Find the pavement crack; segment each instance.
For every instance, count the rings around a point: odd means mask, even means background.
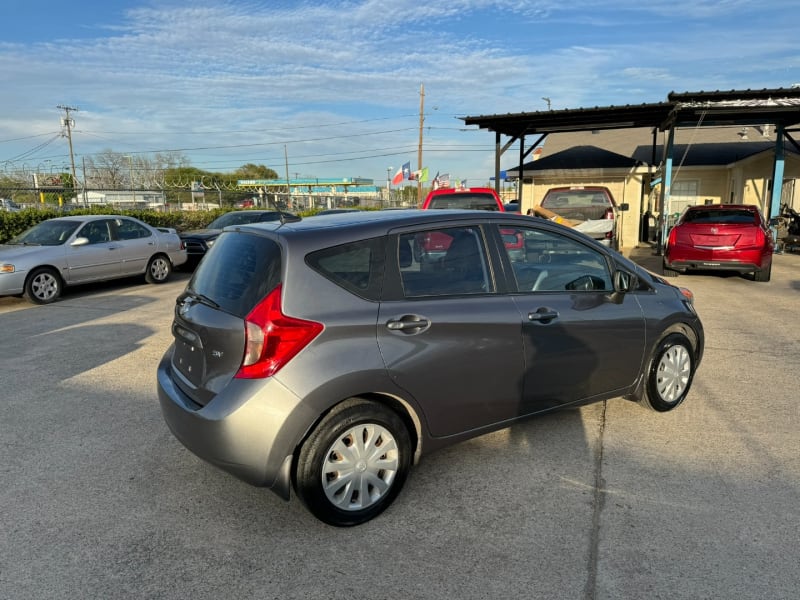
[[[594,476],[593,509],[587,573],[587,578],[584,595],[586,600],[595,600],[596,596],[597,576],[599,555],[600,521],[606,498],[605,485],[602,472],[604,449],[604,435],[606,426],[607,410],[607,401],[603,401],[598,431],[598,445],[594,462]]]

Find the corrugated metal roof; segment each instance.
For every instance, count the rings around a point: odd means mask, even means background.
[[[513,137],[526,136],[538,134],[575,131],[644,128],[665,130],[675,124],[699,124],[703,126],[740,125],[767,123],[788,127],[800,124],[800,88],[775,88],[775,89],[669,93],[667,102],[633,105],[556,110],[463,117],[465,123]]]

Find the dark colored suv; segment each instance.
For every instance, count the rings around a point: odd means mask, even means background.
[[[228,212],[216,218],[204,229],[185,231],[180,233],[180,238],[184,242],[187,252],[187,259],[186,266],[194,269],[219,236],[225,227],[257,222],[263,222],[284,220],[288,222],[300,221],[301,217],[290,213],[273,210],[240,210]]]
[[[291,487],[316,517],[335,526],[357,525],[380,514],[399,493],[413,463],[435,449],[511,425],[522,418],[565,407],[622,396],[664,413],[684,401],[703,353],[704,333],[688,290],[677,288],[585,236],[551,222],[499,211],[367,211],[292,223],[260,223],[224,230],[176,301],[172,332],[174,341],[157,368],[158,392],[163,415],[174,435],[196,455],[254,485],[266,487],[288,500]],[[435,261],[418,261],[413,250],[419,238],[433,232],[452,239],[444,255]],[[508,236],[522,241],[522,248],[506,246]]]

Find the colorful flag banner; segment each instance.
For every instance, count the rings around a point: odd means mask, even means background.
[[[424,182],[428,181],[429,173],[428,169],[426,166],[425,168],[418,170],[412,172],[409,178],[409,180],[415,181]]]

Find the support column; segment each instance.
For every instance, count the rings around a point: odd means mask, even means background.
[[[784,174],[785,158],[785,151],[784,128],[782,124],[776,126],[776,140],[772,179],[772,192],[770,198],[770,203],[766,212],[768,220],[779,216]]]
[[[661,233],[658,245],[658,254],[663,256],[668,230],[668,221],[670,205],[670,195],[672,175],[672,168],[674,144],[674,126],[670,126],[667,143],[664,149],[663,163],[664,167],[664,171],[662,177],[662,185],[660,197],[659,210],[660,229]]]

